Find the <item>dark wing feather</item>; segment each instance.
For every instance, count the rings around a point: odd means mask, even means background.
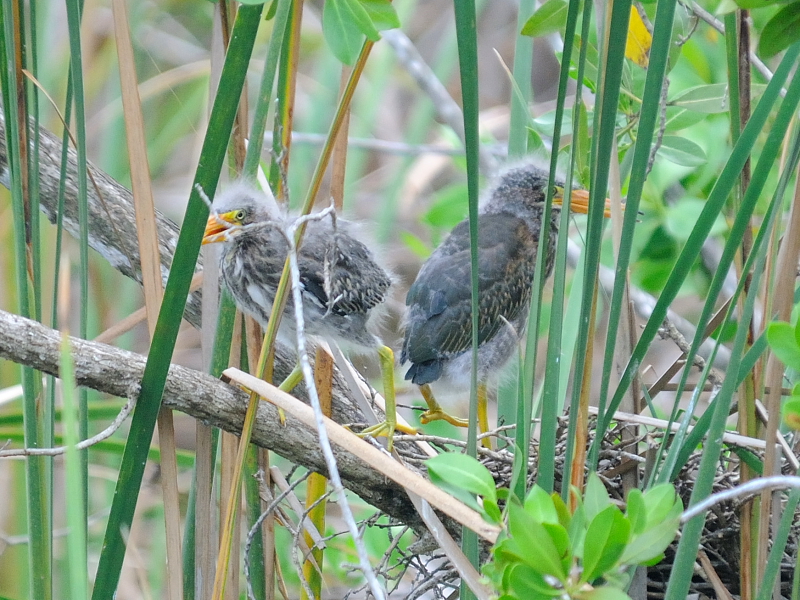
[[[432,363],[425,366],[441,370],[440,366],[433,363],[465,351],[472,345],[469,228],[466,221],[458,225],[446,240],[426,262],[408,293],[406,301],[409,310],[402,358],[413,363]],[[489,340],[506,321],[514,321],[527,306],[530,295],[530,281],[535,263],[536,251],[536,240],[523,220],[512,215],[502,213],[479,216],[479,344]]]
[[[386,272],[375,261],[369,249],[362,243],[347,233],[346,222],[339,221],[335,229],[327,222],[310,224],[298,254],[301,279],[308,291],[314,294],[324,307],[337,314],[365,313],[383,302],[391,281]],[[334,302],[333,308],[328,305],[332,298]]]

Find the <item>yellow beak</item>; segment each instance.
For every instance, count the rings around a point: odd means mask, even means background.
[[[576,189],[571,192],[570,211],[581,214],[587,214],[589,209],[589,194],[588,190]],[[559,187],[556,195],[553,200],[554,204],[561,206],[563,203],[563,189]],[[611,214],[611,200],[605,199],[604,218],[610,218]]]
[[[212,214],[208,219],[202,241],[202,245],[210,244],[225,241],[227,238],[226,234],[231,228],[240,225],[234,217],[238,211],[234,210],[221,214]]]

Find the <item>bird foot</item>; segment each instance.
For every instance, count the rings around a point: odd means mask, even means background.
[[[462,419],[449,414],[439,407],[434,409],[429,409],[420,415],[420,422],[424,425],[434,421],[443,420],[457,427],[468,427],[469,423],[467,419]]]
[[[393,449],[393,438],[395,431],[397,431],[414,436],[418,432],[415,428],[405,425],[396,423],[392,423],[384,421],[375,425],[368,427],[355,435],[363,438],[367,436],[377,437],[387,437],[388,443],[387,448],[390,453]]]

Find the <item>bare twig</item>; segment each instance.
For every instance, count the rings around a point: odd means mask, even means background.
[[[98,434],[80,442],[74,447],[78,450],[83,450],[107,439],[116,432],[125,420],[129,416],[135,405],[135,398],[129,398],[117,416],[108,427]],[[0,450],[0,458],[22,457],[29,456],[57,456],[66,452],[69,447],[66,446],[51,448],[27,448]]]

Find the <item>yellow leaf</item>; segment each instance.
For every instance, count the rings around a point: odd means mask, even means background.
[[[649,52],[652,42],[652,37],[636,8],[632,6],[629,27],[626,44],[625,56],[643,68],[648,67],[649,57]]]

